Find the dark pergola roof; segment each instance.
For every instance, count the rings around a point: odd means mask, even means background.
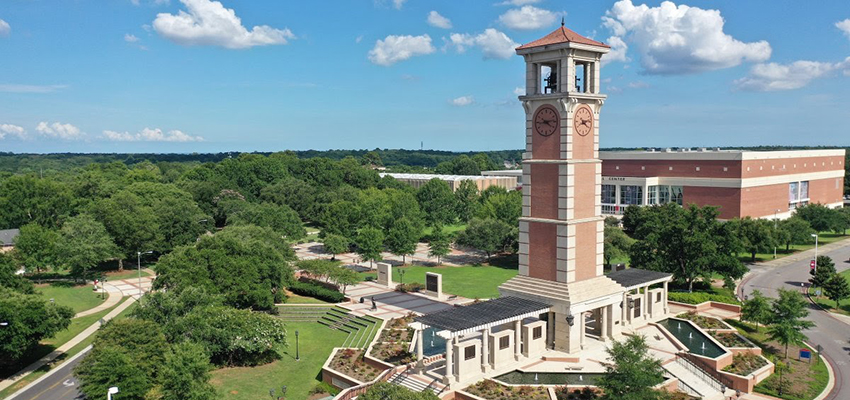
[[[610,273],[605,276],[626,288],[644,285],[650,283],[657,281],[661,281],[671,278],[672,274],[655,271],[646,270],[634,268],[630,268]]]
[[[15,239],[20,233],[19,229],[9,229],[5,230],[0,230],[0,246],[10,246],[15,244]]]
[[[470,330],[480,327],[482,329],[488,326],[503,323],[548,311],[551,305],[535,301],[508,296],[461,307],[456,307],[416,317],[415,320],[425,325],[441,330],[447,330],[453,333]]]

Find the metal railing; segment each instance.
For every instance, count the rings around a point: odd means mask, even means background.
[[[611,204],[602,204],[601,206],[601,210],[602,214],[611,215],[623,215],[626,207],[622,206],[619,206]]]
[[[683,358],[681,353],[680,356],[676,358],[676,362],[681,366],[715,390],[722,393],[724,385],[719,380],[712,376],[706,371],[690,360],[684,357]]]
[[[729,377],[722,374],[710,366],[705,364],[705,362],[701,360],[697,357],[690,353],[681,353],[686,355],[688,361],[694,364],[704,372],[710,376],[714,379],[718,381],[727,388],[731,388],[735,386],[734,381]]]

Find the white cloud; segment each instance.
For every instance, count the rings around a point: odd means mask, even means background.
[[[10,135],[15,136],[22,139],[26,137],[26,131],[23,127],[15,125],[9,124],[0,124],[0,139],[4,139],[6,135]]]
[[[461,107],[470,105],[474,103],[474,99],[473,96],[462,96],[457,98],[450,100],[450,103],[455,106]]]
[[[362,35],[360,35],[355,38],[355,43],[361,43],[361,40],[362,42],[364,36]]]
[[[382,40],[377,40],[373,49],[369,51],[368,58],[372,63],[384,66],[389,66],[417,55],[426,55],[435,52],[430,36],[426,34],[418,36],[404,35],[405,36],[390,35]]]
[[[449,43],[460,53],[464,53],[467,48],[476,46],[481,48],[485,59],[507,59],[511,57],[515,54],[515,48],[520,46],[505,34],[493,28],[488,28],[482,33],[477,35],[454,33],[450,34]]]
[[[850,18],[849,18],[842,21],[835,23],[835,26],[839,29],[850,39]]]
[[[510,29],[525,30],[532,30],[542,28],[556,24],[559,14],[529,5],[526,5],[518,9],[512,9],[507,11],[499,17],[499,22]]]
[[[48,93],[56,91],[62,89],[67,88],[67,85],[33,85],[11,84],[0,84],[0,92],[13,93]]]
[[[628,45],[618,36],[611,36],[605,42],[611,47],[609,52],[603,55],[601,61],[603,66],[613,62],[627,62],[631,60],[627,56]]]
[[[406,0],[392,0],[393,6],[396,9],[401,9]]]
[[[677,5],[667,0],[658,7],[649,7],[644,4],[636,6],[629,0],[621,0],[614,4],[603,19],[604,23],[615,35],[635,44],[641,56],[640,62],[647,73],[654,74],[685,74],[734,67],[745,61],[756,62],[766,61],[771,56],[771,48],[768,42],[762,41],[747,43],[738,40],[723,32],[724,22],[723,18],[718,10],[705,10],[685,5]]]
[[[131,43],[135,43],[139,41],[140,39],[134,35],[132,34],[125,34],[124,37],[125,42]]]
[[[5,21],[1,19],[0,20],[0,36],[7,36],[11,33],[11,28],[9,24]]]
[[[513,92],[514,94],[518,96],[522,96],[526,94],[526,88],[516,87]]]
[[[444,29],[451,29],[452,25],[451,21],[447,18],[441,15],[436,11],[431,11],[428,15],[427,20],[428,24],[432,26]]]
[[[170,0],[152,0],[149,2],[155,5],[165,5],[170,4]],[[130,0],[130,2],[134,5],[138,6],[141,4],[141,0]]]
[[[180,0],[186,7],[188,12],[180,10],[178,14],[160,13],[153,22],[153,29],[162,36],[176,43],[187,46],[198,45],[208,45],[219,46],[231,49],[240,49],[249,48],[254,46],[279,45],[285,44],[296,36],[288,29],[278,29],[265,25],[255,26],[249,31],[242,24],[241,18],[237,17],[233,9],[227,9],[219,1],[203,0]]]
[[[205,140],[200,136],[191,136],[179,130],[171,130],[166,133],[158,128],[153,129],[145,127],[141,132],[133,134],[126,132],[120,132],[108,130],[103,131],[104,138],[113,141],[136,142],[142,141],[151,142],[197,142]]]
[[[648,88],[651,86],[647,83],[642,81],[633,81],[635,82],[630,82],[628,85],[629,88],[634,89],[643,89]]]
[[[64,124],[57,122],[50,124],[47,122],[41,122],[37,125],[36,129],[41,135],[52,138],[56,138],[64,140],[74,140],[83,138],[86,135],[80,131],[80,129],[68,123]]]
[[[738,89],[752,91],[769,91],[790,90],[802,88],[815,79],[825,77],[836,71],[843,70],[844,76],[850,76],[850,56],[842,62],[834,63],[800,60],[789,64],[767,63],[754,65],[750,70],[748,76],[737,80],[733,83]]]
[[[508,5],[517,6],[522,6],[528,4],[535,4],[540,2],[542,0],[508,0],[501,2],[496,4],[496,5],[503,6],[510,6]]]

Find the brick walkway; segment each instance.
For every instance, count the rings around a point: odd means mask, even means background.
[[[417,293],[404,293],[396,292],[391,288],[372,282],[364,282],[346,289],[346,295],[353,299],[353,303],[344,303],[339,305],[349,310],[355,315],[370,316],[387,320],[402,317],[412,312],[418,314],[425,314],[450,308],[456,305],[464,304],[473,301],[463,297],[456,297],[442,301]],[[373,312],[371,300],[374,297],[378,309]],[[360,298],[364,298],[364,303],[359,302]]]
[[[460,248],[452,248],[450,255],[442,257],[442,264],[449,266],[460,266],[474,264],[480,264],[486,260],[485,254],[476,250]],[[328,259],[332,256],[324,252],[324,244],[317,242],[311,242],[296,245],[292,248],[295,250],[296,256],[300,259]],[[405,257],[406,264],[434,266],[437,262],[437,257],[428,257],[428,245],[425,243],[418,243],[415,254]],[[358,265],[366,267],[370,267],[369,260],[363,260],[355,253],[336,254],[336,259],[340,261],[345,265]],[[382,253],[383,261],[395,265],[402,265],[403,258],[389,253]],[[373,263],[372,268],[376,268]]]

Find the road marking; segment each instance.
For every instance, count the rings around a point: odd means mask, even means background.
[[[63,383],[61,381],[57,381],[56,383],[38,393],[37,395],[33,396],[32,400],[33,399],[36,399],[46,392],[52,389],[61,383]],[[65,376],[68,377],[72,376],[69,374]]]
[[[73,381],[74,380],[68,379],[61,383],[66,387],[71,387],[75,385],[75,382]]]

